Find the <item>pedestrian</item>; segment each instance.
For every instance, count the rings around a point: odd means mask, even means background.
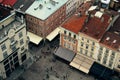
[[[52,65],[50,68],[51,72],[53,69]]]

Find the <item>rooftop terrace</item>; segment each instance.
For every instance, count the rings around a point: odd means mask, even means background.
[[[34,2],[26,11],[26,13],[42,20],[44,20],[48,18],[48,17],[61,7],[68,1],[66,0],[38,0],[34,1]]]

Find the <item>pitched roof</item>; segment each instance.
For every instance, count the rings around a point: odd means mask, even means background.
[[[13,6],[16,2],[18,0],[3,0],[0,2],[4,5],[8,5]]]
[[[106,46],[115,50],[119,50],[120,46],[120,36],[114,33],[108,32],[107,31],[101,40],[100,43]]]
[[[65,23],[62,24],[62,27],[75,33],[78,34],[78,31],[79,33],[82,28],[84,24],[84,22],[86,18],[86,16],[84,14],[83,16],[73,15],[72,17],[68,19]]]
[[[35,0],[16,0],[18,1],[14,4],[13,8],[17,9],[18,11],[19,9],[24,12],[31,6],[31,5]]]
[[[91,15],[91,16],[87,18],[89,18],[85,25],[86,26],[82,28],[81,32],[89,36],[94,38],[95,39],[99,41],[102,37],[106,31],[107,27],[108,28],[110,16],[106,14],[101,14],[103,15],[100,14],[101,17],[97,17],[100,15],[98,14],[99,15],[94,16],[96,15]]]

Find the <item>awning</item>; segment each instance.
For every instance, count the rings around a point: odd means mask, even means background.
[[[71,62],[75,55],[75,53],[74,52],[64,48],[61,47],[60,46],[54,54],[59,57],[69,62]]]
[[[108,80],[112,80],[110,78],[114,73],[114,71],[96,62],[94,62],[90,70],[90,74],[95,75],[93,76],[101,78],[101,80],[105,80],[103,79]]]
[[[57,28],[49,34],[46,38],[50,41],[53,39],[59,34],[60,28]]]
[[[86,72],[84,73],[89,73],[89,71],[94,61],[95,60],[89,59],[90,58],[83,56],[85,55],[77,54],[74,58],[70,64],[70,66],[76,67],[75,68],[80,70],[81,71]]]
[[[37,35],[30,32],[27,32],[27,36],[29,37],[30,41],[36,44],[37,46],[39,44],[42,39],[42,37],[37,36]]]

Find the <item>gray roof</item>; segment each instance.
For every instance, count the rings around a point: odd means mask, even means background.
[[[25,12],[29,7],[35,0],[17,0],[17,1],[13,7],[15,9],[19,10],[23,12]],[[21,7],[21,8],[20,9],[20,7]]]
[[[68,1],[66,0],[38,0],[34,1],[34,2],[26,11],[26,13],[35,17],[42,20],[48,19],[47,18],[61,7]]]
[[[59,47],[55,53],[54,54],[59,57],[69,62],[71,62],[75,55],[75,53],[74,52],[69,50],[65,48]]]

